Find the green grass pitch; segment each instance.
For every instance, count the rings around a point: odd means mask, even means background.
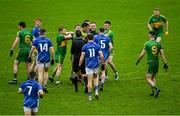
[[[111,69],[109,68],[108,72],[110,79],[105,83],[105,87],[103,93],[100,93],[100,98],[97,102],[95,99],[92,103],[88,102],[86,94],[82,92],[84,87],[80,86],[80,92],[75,93],[72,85],[69,80],[70,72],[70,48],[71,42],[68,43],[68,51],[60,78],[61,78],[65,84],[58,86],[49,83],[48,87],[49,91],[40,102],[39,114],[41,115],[80,114],[90,114],[88,115],[103,114],[139,114],[143,115],[150,114],[180,114],[180,38],[180,13],[179,15],[180,4],[180,0],[46,0],[0,0],[0,79],[0,115],[10,114],[23,115],[23,95],[18,95],[17,91],[20,83],[26,80],[26,73],[25,66],[23,63],[19,66],[18,81],[19,81],[18,85],[8,85],[7,81],[13,78],[12,66],[15,55],[11,58],[9,56],[9,51],[14,40],[18,29],[17,23],[22,20],[26,22],[29,29],[33,27],[35,18],[40,17],[43,21],[42,27],[48,30],[47,37],[51,38],[55,47],[55,41],[57,29],[60,25],[64,25],[69,30],[73,31],[75,24],[80,23],[85,19],[97,22],[97,26],[101,27],[104,21],[108,19],[112,22],[112,29],[115,35],[114,39],[115,45],[114,44],[115,50],[114,63],[115,63],[120,75],[120,81],[114,81],[114,75]],[[162,69],[162,61],[160,61],[160,70],[157,79],[157,83],[162,91],[157,99],[149,96],[150,89],[145,80],[146,58],[137,66],[135,66],[136,59],[143,47],[144,43],[148,40],[147,35],[147,23],[149,18],[152,14],[153,9],[157,7],[161,8],[161,14],[165,15],[169,22],[169,34],[167,37],[163,37],[162,44],[165,50],[165,54],[168,60],[169,68],[168,72],[164,72]],[[51,67],[50,72],[52,71],[53,67]],[[17,53],[17,48],[14,52]]]

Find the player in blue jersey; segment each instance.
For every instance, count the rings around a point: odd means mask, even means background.
[[[100,28],[99,30],[99,34],[96,36],[95,37],[94,42],[98,44],[98,46],[99,44],[103,53],[104,59],[105,60],[104,69],[102,69],[101,76],[100,92],[101,91],[103,91],[103,87],[105,79],[106,74],[105,76],[106,67],[108,62],[109,54],[112,52],[113,48],[110,38],[104,35],[104,30],[105,32],[104,28]]]
[[[34,72],[30,72],[29,80],[25,81],[27,82],[22,83],[20,87],[19,88],[18,93],[21,94],[21,93],[24,94],[24,115],[36,115],[36,114],[38,111],[39,101],[39,97],[42,98],[43,94],[42,86],[34,80],[35,78],[36,73]]]
[[[42,20],[38,18],[35,20],[35,25],[32,30],[32,34],[34,38],[35,41],[40,35],[40,27],[42,24]],[[35,67],[36,65],[37,51],[35,48],[33,55],[32,56],[31,70],[33,70],[37,72],[37,68]]]
[[[47,83],[48,79],[48,70],[50,63],[50,59],[51,61],[51,65],[55,64],[54,63],[54,50],[51,40],[45,37],[46,30],[45,29],[41,29],[40,32],[40,37],[34,41],[32,46],[31,51],[29,55],[29,59],[31,57],[33,52],[35,48],[38,50],[37,61],[35,62],[37,62],[38,78],[39,83],[43,86],[43,88],[44,92],[48,92],[46,88]],[[51,52],[51,56],[50,54]],[[53,58],[50,58],[51,57]]]
[[[32,30],[32,34],[34,37],[34,39],[38,38],[40,35],[40,27],[42,24],[41,18],[40,20],[39,18],[35,20],[35,25]]]
[[[92,81],[94,81],[95,92],[95,96],[97,100],[99,98],[98,89],[98,75],[99,61],[99,57],[100,57],[102,62],[104,63],[104,59],[103,54],[101,50],[100,46],[93,41],[94,37],[94,35],[92,34],[88,34],[87,39],[88,39],[88,43],[83,46],[82,49],[81,55],[79,63],[79,69],[81,69],[81,66],[85,57],[86,61],[85,59],[86,71],[86,72],[88,79],[88,86],[87,84],[88,89],[88,93],[89,101],[93,100],[92,99]]]

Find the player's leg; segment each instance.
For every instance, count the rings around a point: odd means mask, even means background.
[[[55,82],[56,86],[57,84],[61,84],[60,79],[59,81],[59,77],[61,73],[62,67],[63,65],[61,63],[57,63],[57,70],[55,76],[56,80],[56,84]]]
[[[57,66],[57,64],[53,70],[53,73],[52,74],[49,78],[50,82],[52,82],[53,84],[54,78],[55,77],[58,67]]]
[[[17,60],[14,60],[13,68],[14,78],[13,80],[7,82],[10,84],[17,84],[17,79],[18,69],[18,65],[21,63]]]
[[[32,115],[35,116],[37,115],[38,111],[38,107],[34,108],[32,110]]]
[[[30,66],[31,68],[31,64],[28,62],[26,62],[26,66],[28,78],[29,78],[29,74],[31,70]]]
[[[40,63],[37,64],[38,70],[38,82],[41,83],[39,84],[43,86],[43,82],[44,70],[44,64],[38,64]]]
[[[161,39],[161,37],[157,37],[156,41],[159,43],[160,43]]]
[[[163,30],[160,31],[155,33],[157,33],[156,37],[157,36],[156,40],[159,44],[160,43],[163,35]]]
[[[119,75],[117,71],[113,62],[113,55],[110,55],[108,59],[108,62],[113,70],[115,74],[115,80],[118,80],[119,79]]]
[[[107,61],[105,64],[105,69],[101,71],[101,80],[100,87],[100,91],[103,91],[104,82],[105,82],[106,73]]]
[[[88,80],[87,89],[88,87],[88,98],[90,102],[92,99],[92,84],[93,74],[93,70],[88,68],[86,68],[86,72]]]
[[[94,70],[94,75],[93,73],[94,78],[93,76],[95,90],[95,95],[96,99],[99,99],[98,86],[99,80],[98,76],[99,78],[98,73],[98,68]]]
[[[43,77],[44,75],[43,80],[43,86],[44,92],[48,93],[46,92],[48,92],[47,87],[48,75],[48,71],[50,63],[45,63],[44,66],[44,73]]]
[[[53,70],[53,72],[51,76],[50,75],[49,79],[52,83],[54,80],[54,78],[56,74],[58,68],[57,64],[56,66]],[[56,51],[55,56],[55,63],[59,63],[60,59],[60,57],[58,53]]]
[[[57,69],[55,77],[56,77],[56,86],[58,84],[62,84],[62,82],[60,82],[59,77],[61,73],[63,65],[64,60],[65,58],[65,54],[60,55],[58,56],[58,60],[57,63],[58,61],[57,65]]]
[[[26,107],[24,107],[24,116],[31,116],[32,114],[32,110],[30,108]]]
[[[152,89],[152,93],[149,95],[153,96],[153,95],[157,96],[158,93],[159,95],[159,88],[157,87],[155,81],[151,78],[155,78],[157,71],[158,71],[156,67],[158,65],[154,62],[151,62],[149,63],[148,64],[146,76],[146,79],[148,83]]]

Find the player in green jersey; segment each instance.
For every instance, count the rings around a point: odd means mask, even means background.
[[[53,73],[51,77],[48,79],[52,82],[53,82],[53,78],[54,76],[56,77],[56,81],[55,84],[61,84],[61,81],[60,83],[59,78],[62,68],[66,53],[67,45],[67,41],[71,39],[73,36],[73,32],[67,32],[65,28],[64,27],[60,27],[58,31],[59,31],[59,32],[56,39],[57,47],[57,49],[55,53],[55,61],[57,64],[53,71]]]
[[[157,36],[156,41],[159,42],[160,42],[162,38],[163,33],[163,31],[166,36],[168,35],[168,22],[166,18],[162,15],[160,15],[160,10],[161,9],[157,8],[154,10],[154,14],[150,17],[148,25],[149,30],[151,31],[155,31],[156,33],[156,38]],[[165,25],[165,30],[163,27],[164,23]]]
[[[145,53],[147,53],[148,60],[147,64],[146,79],[148,83],[152,89],[152,93],[149,95],[153,96],[158,97],[158,95],[160,91],[160,90],[156,85],[156,78],[155,78],[158,72],[159,65],[159,61],[158,56],[160,52],[160,56],[161,56],[164,63],[164,67],[163,67],[166,71],[168,68],[167,62],[165,57],[163,48],[162,48],[161,44],[156,41],[155,40],[156,32],[152,31],[150,31],[149,34],[150,41],[146,42],[145,45],[145,46],[137,60],[136,65],[138,65],[138,64],[143,57],[145,56]]]
[[[86,39],[88,33],[90,28],[89,23],[85,22],[83,22],[81,26],[82,36],[83,39]]]
[[[111,42],[113,46],[113,39],[114,35],[112,31],[110,30],[111,24],[111,22],[109,21],[105,21],[104,23],[104,27],[105,31],[104,34],[111,39]],[[113,60],[113,55],[114,49],[109,55],[108,61],[108,65],[109,63],[110,65],[113,70],[115,74],[115,80],[118,80],[119,79],[119,75],[116,68],[115,69],[115,65],[112,60]],[[107,77],[107,74],[106,75]]]
[[[20,31],[17,33],[17,37],[16,37],[14,42],[10,51],[10,57],[14,56],[13,55],[13,51],[16,47],[18,43],[19,45],[19,50],[16,58],[14,62],[13,68],[14,74],[14,78],[13,80],[8,82],[10,84],[17,84],[17,79],[18,67],[20,63],[20,62],[24,62],[26,63],[27,73],[29,76],[30,68],[30,63],[28,59],[29,51],[30,53],[30,48],[33,38],[32,34],[30,33],[32,32],[25,28],[26,26],[25,21],[24,23],[23,21],[19,23],[19,27]]]

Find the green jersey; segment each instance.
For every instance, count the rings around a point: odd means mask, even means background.
[[[158,55],[160,51],[160,49],[163,49],[160,43],[159,43],[154,40],[151,40],[147,42],[146,41],[144,49],[146,50],[148,58],[148,62],[154,61],[158,61]]]
[[[31,33],[32,32],[27,29],[24,29],[20,31],[17,33],[17,37],[18,36],[20,40],[19,45],[19,49],[22,50],[28,50],[29,52],[31,44],[31,43],[33,39],[33,37]]]
[[[67,42],[69,40],[65,39],[65,36],[61,34],[58,34],[57,37],[56,41],[57,45],[57,52],[61,54],[66,54]]]
[[[152,26],[154,31],[163,31],[163,23],[166,23],[167,21],[167,20],[164,16],[160,15],[161,16],[157,17],[153,15],[150,17],[149,24],[153,25]]]
[[[113,43],[113,37],[114,35],[112,31],[110,30],[105,30],[104,34],[111,39],[112,45]]]

